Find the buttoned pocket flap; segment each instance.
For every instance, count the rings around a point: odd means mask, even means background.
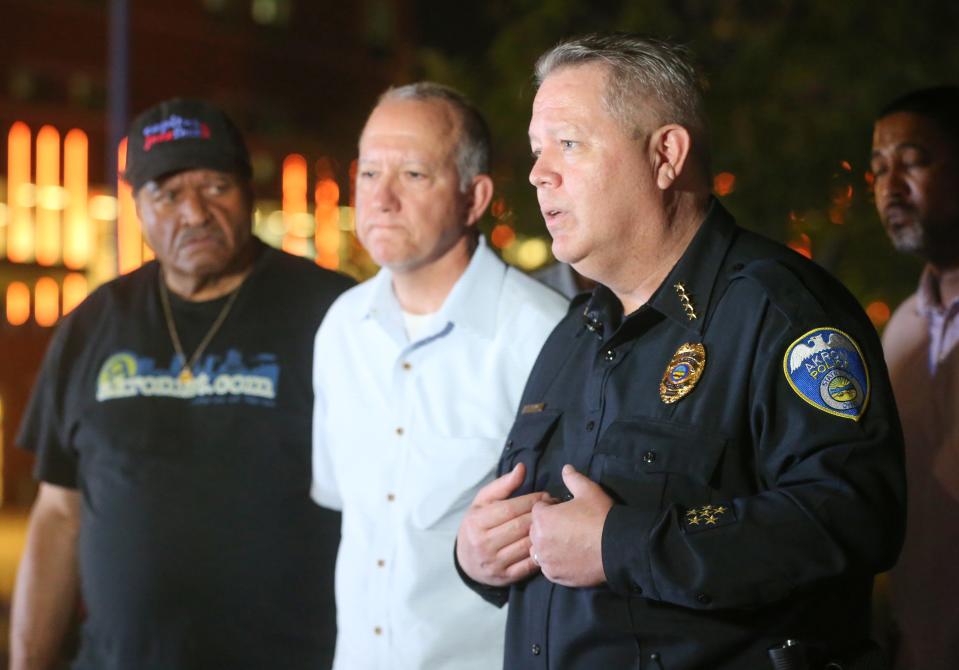
[[[542,450],[548,441],[562,412],[555,410],[537,409],[529,413],[521,413],[515,422],[508,436],[504,446],[505,452],[517,452],[525,450]]]
[[[637,474],[672,473],[682,474],[705,484],[710,482],[723,454],[727,440],[721,435],[697,427],[645,418],[626,418],[618,420],[609,426],[597,446],[597,451],[614,460],[620,468],[633,469]]]

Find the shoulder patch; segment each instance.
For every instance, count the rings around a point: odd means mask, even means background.
[[[784,374],[792,389],[806,402],[827,413],[857,421],[862,417],[868,404],[870,389],[868,369],[858,345],[848,334],[831,327],[818,327],[802,335],[787,348],[783,360]]]

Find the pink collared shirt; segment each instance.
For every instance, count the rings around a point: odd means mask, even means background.
[[[927,267],[914,294],[897,308],[883,334],[883,346],[905,436],[908,495],[906,539],[900,560],[890,575],[892,614],[901,635],[896,670],[954,670],[959,667],[959,551],[959,346],[959,300],[945,307],[940,301],[940,277]]]
[[[940,364],[959,341],[959,319],[956,318],[959,313],[959,297],[946,306],[942,304],[937,273],[928,265],[922,274],[917,292],[917,310],[926,320],[929,333],[929,373],[934,373]]]

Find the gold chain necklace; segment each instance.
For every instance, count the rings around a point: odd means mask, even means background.
[[[192,370],[194,366],[198,361],[203,352],[222,325],[230,311],[239,293],[239,286],[232,291],[216,319],[188,360],[179,338],[172,312],[168,290],[161,272],[159,276],[160,294],[161,302],[166,323],[171,340],[175,351],[181,358],[183,365],[179,373],[178,378],[181,383],[189,383],[194,377]]]

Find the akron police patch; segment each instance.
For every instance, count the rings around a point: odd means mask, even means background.
[[[783,361],[784,373],[790,385],[799,396],[812,405],[825,412],[857,421],[862,417],[867,405],[870,391],[868,370],[859,347],[849,335],[834,328],[821,327],[809,331],[795,341],[787,348]]]

